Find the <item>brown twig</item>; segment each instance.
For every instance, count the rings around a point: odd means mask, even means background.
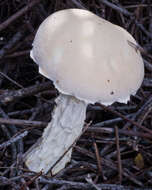
[[[31,184],[42,175],[42,172],[40,172],[38,173],[28,181],[24,184],[21,186],[21,190],[26,190],[25,187],[29,186]]]
[[[86,9],[84,5],[78,1],[76,0],[71,0],[73,3],[74,4],[78,7],[76,8]]]
[[[102,167],[102,162],[99,152],[97,145],[94,139],[93,140],[93,144],[95,151],[96,158],[97,160],[98,172],[98,176],[100,176],[101,175],[103,179],[104,179]]]
[[[141,129],[142,129],[147,132],[151,134],[152,134],[152,130],[149,129],[145,127],[134,121],[130,119],[118,112],[114,110],[113,110],[109,107],[107,107],[101,104],[97,104],[99,105],[105,110],[110,112],[120,117],[126,121],[127,121],[132,124],[140,128]]]
[[[16,119],[11,119],[7,118],[9,119],[1,118],[0,119],[0,123],[3,124],[10,124],[20,126],[24,126],[39,127],[45,127],[48,123],[47,122],[35,121],[24,120]]]
[[[130,172],[128,175],[128,170],[125,168],[122,172],[123,175],[136,184],[140,186],[143,186],[142,182],[141,182],[135,178],[133,174]],[[95,159],[94,154],[84,148],[76,146],[77,147],[75,147],[77,151],[78,151],[84,155],[85,155],[93,159]],[[117,166],[111,161],[103,158],[102,161],[103,165],[108,166],[106,167],[110,168],[114,170],[117,170]]]
[[[12,53],[13,54],[9,54],[5,56],[3,57],[5,58],[15,58],[21,56],[26,56],[24,55],[29,56],[30,52],[30,50],[23,50],[25,51],[20,51]]]
[[[0,32],[5,29],[12,23],[17,19],[21,17],[23,15],[28,11],[30,10],[42,0],[32,0],[28,5],[23,8],[13,15],[7,19],[7,20],[0,24]]]
[[[20,41],[23,36],[25,32],[24,30],[26,30],[24,28],[22,29],[15,34],[11,39],[12,40],[9,40],[6,44],[0,51],[0,59],[4,58],[3,57],[4,55],[5,57],[5,55],[16,43]],[[1,28],[1,24],[0,26]]]
[[[120,152],[119,141],[118,127],[116,125],[115,127],[115,132],[116,140],[117,154],[118,167],[119,177],[119,182],[121,185],[122,181],[122,165]]]
[[[124,135],[127,136],[136,136],[149,139],[152,139],[152,135],[148,133],[135,131],[131,130],[119,129],[119,133]],[[92,127],[88,128],[87,132],[93,132],[99,134],[97,133],[104,134],[110,134],[114,133],[114,129],[112,128],[101,127],[103,128],[97,127]]]
[[[0,145],[0,149],[5,148],[15,142],[23,138],[28,135],[28,131],[24,131],[23,133],[19,134],[16,136],[16,135],[13,137],[12,137],[7,141],[1,144]]]
[[[100,0],[100,2],[105,4],[105,5],[110,7],[115,10],[125,15],[126,16],[133,16],[133,14],[128,11],[126,11],[128,10],[124,8],[119,6],[120,5],[116,5],[112,3],[107,0]]]
[[[10,81],[18,87],[21,88],[23,88],[23,86],[19,84],[19,83],[12,79],[4,73],[0,71],[0,75],[4,77],[8,80]]]
[[[30,87],[19,89],[21,90],[8,91],[7,90],[4,94],[0,95],[0,104],[5,105],[13,101],[20,100],[18,99],[23,98],[28,96],[35,95],[37,93],[47,89],[49,89],[53,86],[52,85],[50,81],[48,82],[44,82],[46,83],[38,84]]]

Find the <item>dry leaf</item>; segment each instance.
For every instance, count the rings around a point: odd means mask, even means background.
[[[141,153],[138,153],[134,160],[135,162],[136,167],[139,167],[137,168],[142,169],[144,166],[144,161],[143,157]]]

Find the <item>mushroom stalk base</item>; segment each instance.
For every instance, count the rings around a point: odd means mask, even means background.
[[[71,146],[81,134],[84,122],[86,111],[86,109],[87,105],[82,101],[78,100],[71,96],[61,94],[56,100],[57,105],[54,110],[51,122],[48,125],[45,129],[43,134],[42,136],[34,146],[32,146],[25,156],[25,163],[26,165],[31,171],[38,172],[42,171],[45,175],[50,169],[53,175],[55,174],[65,167],[66,163],[70,161],[71,157],[72,150]]]

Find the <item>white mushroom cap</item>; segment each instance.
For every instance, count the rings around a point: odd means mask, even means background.
[[[53,80],[56,87],[59,91],[65,94],[72,95],[88,103],[92,103],[99,102],[108,105],[116,101],[126,103],[129,99],[130,95],[134,95],[142,83],[144,75],[144,67],[142,58],[139,51],[134,48],[130,43],[137,44],[133,37],[124,29],[105,20],[86,10],[78,9],[66,9],[55,13],[48,17],[40,26],[35,37],[33,44],[33,48],[31,51],[31,56],[38,65],[40,73]]]

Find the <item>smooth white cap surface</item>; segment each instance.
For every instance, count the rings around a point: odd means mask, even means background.
[[[31,56],[35,62],[39,65],[39,70],[41,74],[54,81],[56,87],[61,93],[72,95],[88,103],[92,103],[99,102],[108,105],[116,101],[126,103],[129,99],[130,95],[134,95],[142,83],[144,75],[144,67],[142,58],[139,51],[129,44],[130,42],[136,45],[136,41],[134,39],[126,30],[107,21],[86,10],[78,9],[68,9],[59,11],[49,16],[40,26],[35,37],[33,44],[33,48],[31,51]]]

